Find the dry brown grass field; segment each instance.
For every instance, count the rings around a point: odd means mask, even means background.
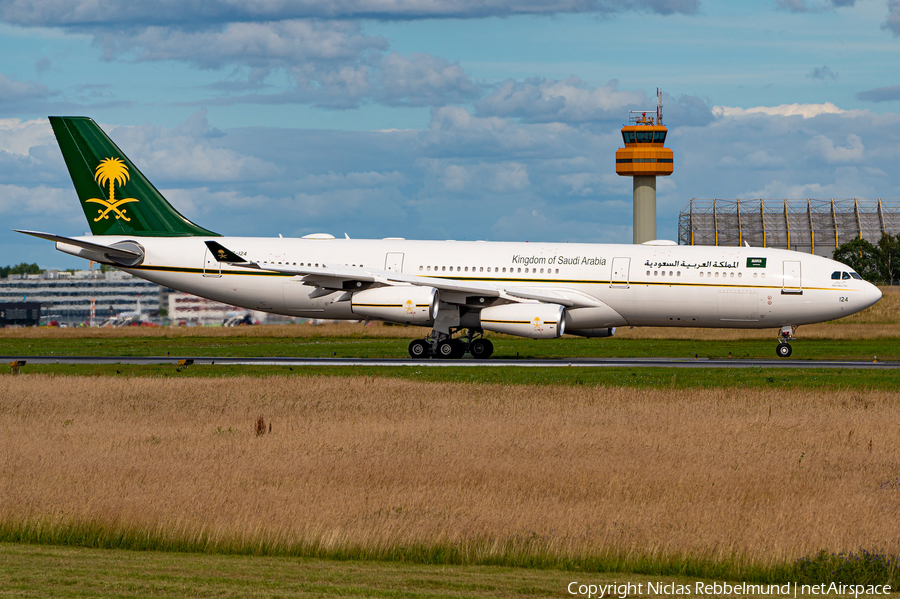
[[[335,322],[322,324],[280,325],[237,327],[133,327],[111,328],[14,328],[0,329],[0,338],[73,339],[129,337],[232,337],[320,338],[331,337],[366,338],[395,338],[412,339],[424,336],[429,330],[421,327],[390,326],[377,322],[366,323]],[[797,331],[800,339],[869,339],[900,338],[900,290],[884,288],[884,297],[878,304],[857,314],[831,322],[803,326]],[[627,339],[697,339],[714,340],[771,339],[777,337],[775,329],[750,330],[644,327],[619,327],[616,332],[617,337]],[[492,338],[506,335],[491,334]]]
[[[775,564],[825,549],[830,551],[866,549],[900,554],[900,395],[891,392],[706,389],[687,390],[446,384],[359,378],[266,378],[199,379],[62,377],[21,375],[3,377],[0,401],[0,525],[8,531],[31,525],[49,531],[84,525],[194,543],[204,547],[264,547],[271,551],[313,547],[325,553],[359,549],[376,556],[409,546],[453,547],[476,560],[513,554],[579,558],[585,556],[681,556],[761,565]],[[263,434],[257,434],[258,417],[264,418]]]

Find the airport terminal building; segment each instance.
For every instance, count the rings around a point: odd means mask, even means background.
[[[33,317],[39,314],[41,326],[54,322],[67,325],[82,325],[127,324],[144,320],[162,324],[166,322],[191,326],[220,325],[227,322],[292,322],[292,318],[278,316],[229,305],[169,289],[118,270],[103,272],[99,270],[70,272],[51,270],[39,275],[11,275],[6,279],[0,279],[0,326],[28,326],[36,324]],[[30,306],[27,318],[22,315],[23,302]],[[4,305],[10,309],[8,315],[4,310]],[[121,318],[124,312],[129,318]]]
[[[46,324],[54,320],[62,324],[89,324],[93,320],[95,324],[124,312],[140,311],[151,316],[158,316],[161,298],[165,296],[160,286],[117,270],[103,272],[97,270],[69,272],[61,271],[48,271],[40,275],[11,275],[6,279],[0,280],[0,303],[38,302],[41,306],[41,324]]]

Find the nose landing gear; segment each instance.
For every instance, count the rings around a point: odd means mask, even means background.
[[[792,348],[788,341],[792,341],[796,338],[793,335],[795,327],[790,325],[782,326],[780,333],[779,343],[776,349],[776,353],[779,357],[786,358],[791,356],[792,352]]]

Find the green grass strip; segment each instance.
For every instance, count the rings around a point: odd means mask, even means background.
[[[576,572],[631,574],[769,583],[788,583],[796,573],[793,565],[764,565],[740,559],[713,559],[701,556],[620,554],[571,556],[558,553],[545,540],[525,535],[515,535],[505,539],[486,538],[456,543],[380,546],[346,544],[327,548],[313,542],[273,542],[262,539],[253,540],[233,539],[210,541],[201,534],[190,538],[139,529],[93,522],[57,523],[33,521],[0,523],[0,543],[78,547],[97,549],[275,557],[309,558],[339,561],[375,561],[430,565],[473,566],[491,566]]]
[[[799,388],[834,389],[839,388],[896,390],[898,377],[897,370],[855,369],[728,368],[676,368],[578,367],[536,368],[510,367],[484,367],[364,366],[360,367],[330,366],[197,365],[186,367],[171,365],[132,365],[124,364],[102,365],[26,364],[20,373],[86,376],[101,376],[203,378],[244,376],[258,377],[277,376],[323,376],[342,377],[357,376],[404,379],[413,381],[479,384],[504,384],[582,386],[614,386],[681,389],[694,388],[717,388],[790,389]],[[0,367],[1,376],[12,376],[8,367]]]

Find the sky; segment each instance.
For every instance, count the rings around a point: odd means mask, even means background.
[[[199,225],[225,235],[292,237],[321,232],[354,238],[467,239],[631,243],[632,180],[615,174],[615,154],[629,110],[655,109],[657,88],[662,89],[664,119],[675,158],[674,175],[657,179],[658,238],[678,239],[678,213],[692,199],[900,198],[900,0],[329,0],[104,0],[0,0],[0,264],[36,263],[45,268],[84,268],[84,261],[55,251],[53,244],[12,232],[16,228],[79,236],[89,230],[46,116],[80,115],[94,118],[177,209]]]

